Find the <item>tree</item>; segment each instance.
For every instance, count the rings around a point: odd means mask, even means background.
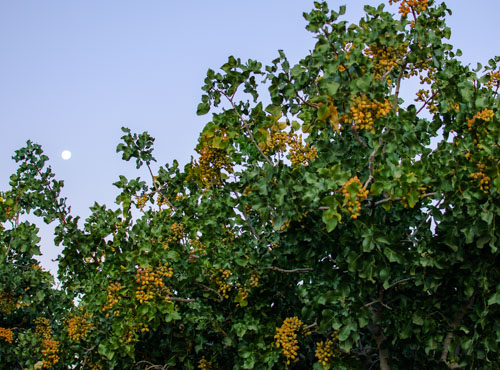
[[[494,368],[498,362],[500,282],[497,223],[500,215],[499,81],[498,56],[473,71],[458,60],[459,52],[446,42],[451,32],[445,23],[446,5],[424,0],[390,0],[400,6],[397,17],[380,7],[365,6],[366,17],[353,25],[339,19],[346,7],[331,12],[323,1],[304,15],[317,41],[314,51],[292,67],[282,51],[270,66],[230,57],[219,72],[208,70],[198,114],[214,113],[202,132],[196,149],[200,157],[181,169],[177,162],[152,170],[154,138],[125,129],[118,150],[126,161],[135,160],[137,168],[148,168],[150,180],[120,178],[115,184],[121,191],[114,209],[96,203],[82,228],[59,195],[62,183],[55,180],[39,145],[30,142],[15,154],[20,168],[11,178],[11,189],[1,195],[0,220],[12,224],[1,229],[2,297],[0,355],[15,366],[68,368],[258,368]],[[31,266],[38,241],[35,226],[18,222],[18,216],[31,211],[48,222],[57,221],[55,241],[65,246],[58,265],[62,291],[52,288],[46,274]],[[401,86],[419,78],[422,84],[413,102],[405,103],[400,96]],[[259,96],[266,88],[271,104]],[[437,146],[431,147],[431,138],[441,138]]]

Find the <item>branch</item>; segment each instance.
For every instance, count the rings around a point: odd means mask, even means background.
[[[223,300],[223,298],[219,292],[214,289],[211,288],[203,284],[197,282],[194,284],[196,284],[202,287],[208,291],[215,293],[219,298],[218,297],[218,302],[222,302]]]
[[[274,266],[270,266],[265,268],[267,268],[267,269],[283,273],[304,273],[311,272],[315,269],[311,268],[299,268],[290,270],[284,269],[279,268]]]
[[[405,60],[403,64],[400,72],[398,76],[397,82],[394,99],[393,104],[393,109],[395,113],[396,113],[398,105],[398,100],[400,88],[401,81],[408,62]]]
[[[388,287],[385,289],[386,291],[390,289],[399,284],[403,283],[407,281],[413,280],[416,278],[414,277],[411,277],[403,279],[397,281],[393,283]]]
[[[185,298],[170,297],[168,300],[170,301],[179,302],[193,302],[197,301],[195,299]]]
[[[401,197],[397,197],[393,199],[391,198],[386,198],[378,201],[374,203],[374,206],[376,206],[392,201],[398,201],[402,199]],[[431,192],[433,193],[429,193],[423,194],[420,198],[422,199],[434,196],[437,193],[435,192]]]
[[[379,151],[383,144],[383,139],[381,135],[378,146],[373,150],[369,157],[369,173],[370,173],[369,177],[363,186],[366,189],[369,184],[373,181],[374,177],[373,178],[374,166],[374,159],[378,151]]]
[[[447,364],[447,358],[449,351],[449,347],[453,339],[453,333],[456,328],[460,323],[465,315],[466,311],[472,306],[476,293],[476,290],[474,292],[467,302],[461,307],[454,321],[450,325],[450,329],[445,338],[443,342],[443,349],[440,360],[441,361]]]
[[[351,126],[351,128],[353,132],[355,138],[358,143],[360,143],[363,147],[367,148],[368,147],[366,143],[360,138],[358,133],[355,127],[353,126]]]
[[[382,307],[386,305],[382,305],[384,291],[380,290],[377,300],[380,304],[381,302],[381,306],[371,309],[372,315],[372,323],[368,327],[374,338],[376,343],[379,354],[379,361],[381,370],[389,370],[390,368],[388,363],[389,353],[387,349],[383,347],[383,343],[386,339],[381,326],[378,322],[382,315]]]
[[[258,145],[249,127],[248,123],[241,115],[238,111],[234,103],[233,98],[234,94],[230,97],[225,93],[222,91],[218,90],[230,103],[238,117],[243,126],[247,132],[252,142],[267,163],[274,167],[274,165],[267,155],[264,153]]]

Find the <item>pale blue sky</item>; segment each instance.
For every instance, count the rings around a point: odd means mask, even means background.
[[[42,145],[57,176],[65,181],[65,193],[75,215],[88,216],[88,208],[95,201],[112,205],[117,192],[112,184],[121,173],[129,177],[140,175],[132,163],[122,162],[115,149],[121,135],[120,126],[127,126],[138,132],[147,131],[156,138],[155,154],[161,165],[177,158],[182,164],[190,160],[199,133],[209,116],[196,117],[196,108],[202,92],[200,88],[208,68],[216,69],[226,61],[229,55],[268,63],[277,56],[277,49],[283,49],[293,63],[305,55],[314,45],[313,35],[306,31],[302,12],[312,9],[312,1],[296,0],[260,0],[246,1],[230,0],[199,1],[137,0],[0,0],[0,125],[2,141],[0,148],[0,189],[7,189],[9,175],[17,169],[11,158],[14,151],[30,139]],[[448,19],[453,32],[452,43],[463,50],[462,59],[468,63],[477,61],[486,62],[490,57],[500,54],[497,29],[500,1],[494,0],[452,0],[447,2],[454,14]],[[344,0],[329,2],[331,9],[347,3],[347,20],[357,22],[362,14],[362,6],[367,3],[374,5],[381,1]],[[53,269],[56,265],[49,261],[59,253],[45,237],[43,246],[45,266]],[[65,148],[73,152],[72,160],[63,161],[59,155]]]

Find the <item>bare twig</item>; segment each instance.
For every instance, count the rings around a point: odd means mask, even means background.
[[[207,286],[203,284],[196,282],[196,284],[202,287],[206,290],[215,293],[218,297],[218,302],[222,302],[223,301],[223,297],[222,296],[218,291]]]
[[[168,301],[183,302],[193,302],[197,301],[195,299],[185,298],[169,297]]]
[[[374,203],[374,206],[377,206],[388,202],[395,201],[399,201],[403,198],[399,197],[395,197],[397,198],[386,198],[378,201]],[[431,193],[427,193],[420,196],[420,199],[422,199],[434,196],[436,193],[437,192],[433,192]]]
[[[288,270],[286,269],[282,269],[274,266],[270,266],[265,268],[267,268],[267,269],[283,273],[304,273],[311,272],[315,269],[311,268],[300,268]]]
[[[401,70],[398,76],[395,93],[393,104],[393,110],[396,114],[397,111],[399,94],[402,77],[403,77],[406,66],[408,62],[405,60],[401,68]]]
[[[407,281],[413,280],[416,278],[414,277],[410,277],[408,278],[402,279],[397,281],[393,283],[389,286],[386,288],[385,289],[386,291],[390,289],[399,284],[403,283]]]
[[[365,188],[373,181],[374,177],[373,175],[374,171],[374,160],[376,155],[382,146],[383,144],[383,138],[381,135],[379,142],[377,146],[372,152],[369,157],[369,177],[365,183],[363,187]]]

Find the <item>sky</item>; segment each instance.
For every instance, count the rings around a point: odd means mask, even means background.
[[[311,9],[314,2],[302,0],[215,0],[211,1],[127,0],[0,0],[0,190],[8,189],[9,176],[17,170],[11,155],[29,140],[41,144],[57,177],[65,182],[63,195],[67,197],[73,215],[88,216],[90,206],[95,202],[112,206],[118,191],[112,184],[122,174],[128,178],[147,175],[146,171],[136,171],[134,163],[122,161],[115,149],[120,140],[122,125],[136,132],[148,131],[155,139],[155,155],[159,164],[171,163],[176,158],[182,165],[190,161],[198,136],[209,116],[196,116],[196,109],[202,94],[201,88],[208,68],[216,70],[232,55],[245,61],[250,58],[269,64],[278,54],[278,49],[283,49],[293,64],[306,55],[314,46],[314,36],[306,30],[302,13]],[[500,0],[491,0],[449,0],[447,4],[454,14],[447,21],[452,30],[451,44],[463,51],[462,61],[474,65],[500,54],[497,28]],[[61,250],[52,243],[49,228],[41,225],[42,265],[55,273],[57,266],[54,260]],[[330,9],[347,4],[346,19],[356,23],[361,16],[364,4],[377,5],[382,1],[364,0],[330,0]],[[71,160],[62,160],[62,150],[71,150]]]

